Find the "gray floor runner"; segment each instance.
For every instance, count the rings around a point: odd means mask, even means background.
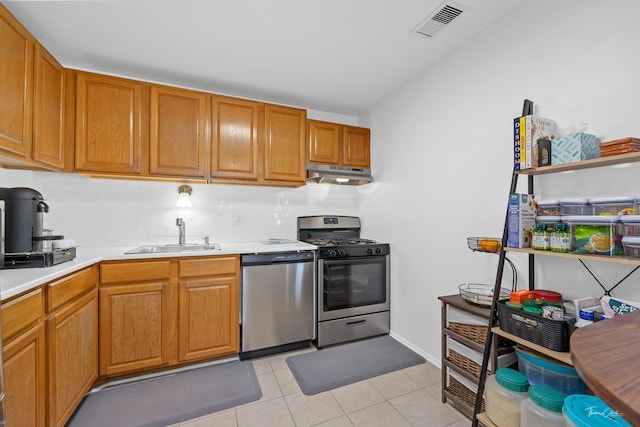
[[[138,427],[155,427],[164,426],[199,417],[260,399],[262,393],[252,363],[248,361],[236,361],[204,367],[142,382],[116,387],[92,393],[86,396],[66,427],[111,427],[115,426]]]
[[[311,395],[339,387],[425,362],[424,358],[389,336],[378,337],[321,349],[317,351],[289,357],[285,360],[304,394]]]

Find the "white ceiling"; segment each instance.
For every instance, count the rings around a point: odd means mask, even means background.
[[[529,0],[455,0],[469,9],[431,38],[416,35],[411,32],[419,23],[442,4],[441,0],[112,0],[108,1],[6,1],[2,2],[65,67],[89,70],[277,103],[354,116],[358,116],[380,99],[522,5]]]

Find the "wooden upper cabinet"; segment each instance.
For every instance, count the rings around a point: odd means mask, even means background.
[[[264,181],[277,181],[304,184],[306,176],[305,148],[306,110],[288,107],[266,104],[265,109],[264,162]]]
[[[346,166],[353,166],[370,167],[370,130],[367,128],[349,126],[345,126],[343,130],[343,164]]]
[[[163,175],[205,178],[207,174],[207,166],[209,146],[209,96],[205,93],[155,85],[151,87],[150,102],[150,175]]]
[[[351,126],[316,120],[307,120],[307,154],[309,163],[313,163],[370,168],[370,130],[366,128]]]
[[[62,170],[64,165],[64,147],[63,132],[64,128],[65,76],[64,69],[40,44],[36,43],[35,48],[34,108],[33,117],[33,160],[57,170]]]
[[[0,148],[15,155],[27,158],[31,155],[32,122],[33,76],[33,60],[35,39],[31,35],[4,7],[0,6]]]
[[[138,82],[114,77],[78,72],[76,78],[76,122],[75,145],[75,169],[79,171],[131,174],[143,174],[145,165],[143,164],[144,152],[148,146],[148,134],[144,131],[146,127],[143,119],[148,111],[148,85]]]
[[[340,151],[342,126],[338,124],[314,120],[308,120],[308,160],[313,163],[332,164],[339,164],[340,160]]]
[[[259,136],[261,104],[257,102],[226,97],[212,96],[212,139],[211,162],[211,178],[230,178],[257,181],[259,172]]]

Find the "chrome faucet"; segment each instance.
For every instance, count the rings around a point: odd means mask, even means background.
[[[183,219],[181,218],[177,218],[176,220],[176,224],[179,228],[179,245],[185,245],[186,238],[185,237],[185,223]]]

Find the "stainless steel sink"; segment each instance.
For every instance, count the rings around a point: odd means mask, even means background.
[[[205,245],[197,244],[187,244],[181,245],[177,244],[157,245],[145,245],[137,247],[129,251],[125,252],[125,254],[137,254],[160,253],[190,252],[197,251],[221,250],[219,243],[210,243]]]

